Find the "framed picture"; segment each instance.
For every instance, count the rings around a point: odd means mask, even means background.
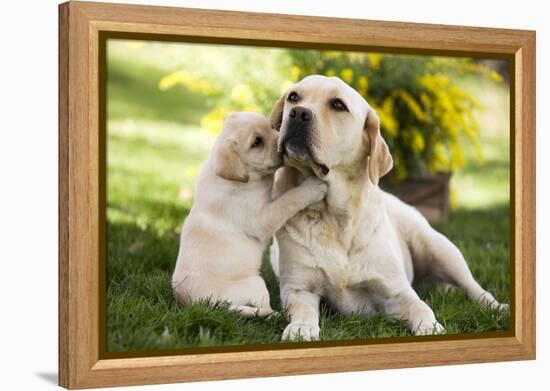
[[[70,2],[59,5],[59,383],[66,388],[83,388],[535,359],[535,32],[528,31],[83,2]]]

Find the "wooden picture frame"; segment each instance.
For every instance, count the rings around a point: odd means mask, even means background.
[[[71,2],[59,5],[59,385],[69,388],[83,388],[302,374],[533,359],[535,353],[535,32],[528,31],[282,15],[99,3]],[[483,56],[508,59],[511,65],[511,210],[512,231],[510,245],[513,262],[510,297],[511,313],[510,331],[496,336],[480,335],[475,338],[446,336],[396,338],[359,344],[315,343],[307,345],[303,343],[283,344],[280,348],[220,350],[215,352],[143,357],[106,357],[103,346],[105,317],[100,310],[100,302],[105,294],[105,269],[100,262],[106,255],[101,239],[105,232],[103,212],[105,189],[101,176],[105,169],[105,112],[101,109],[105,86],[101,85],[101,61],[105,61],[105,37],[128,33],[148,39],[282,46],[387,51],[406,53]]]

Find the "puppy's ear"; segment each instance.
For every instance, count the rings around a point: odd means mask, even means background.
[[[368,172],[371,182],[376,185],[378,184],[380,178],[390,171],[393,166],[393,160],[388,147],[380,132],[380,121],[375,111],[371,108],[369,108],[364,126],[364,136],[369,146]]]
[[[271,111],[270,120],[271,127],[276,130],[279,131],[281,126],[285,100],[286,94],[285,94],[281,97],[280,97]]]
[[[241,159],[237,150],[237,145],[235,139],[225,139],[219,146],[214,159],[214,167],[216,175],[227,180],[241,182],[245,183],[249,181],[249,176],[244,164]]]

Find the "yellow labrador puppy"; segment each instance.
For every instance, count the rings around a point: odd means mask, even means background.
[[[177,297],[186,304],[203,299],[228,301],[232,309],[246,316],[267,316],[272,313],[269,295],[265,283],[259,274],[262,253],[273,235],[287,220],[309,204],[320,201],[326,195],[327,185],[319,179],[312,177],[273,200],[271,196],[274,174],[283,162],[277,150],[278,134],[264,117],[255,113],[235,113],[227,119],[210,156],[198,177],[194,204],[184,224],[180,240],[180,248],[171,284]]]
[[[319,302],[322,297],[335,309],[345,313],[362,313],[368,316],[376,311],[407,321],[412,332],[422,335],[443,332],[443,328],[437,321],[431,308],[420,299],[411,285],[413,280],[429,275],[440,281],[464,288],[470,298],[494,306],[500,306],[494,297],[475,281],[459,249],[445,237],[433,229],[418,211],[378,188],[379,178],[391,170],[393,162],[387,146],[380,133],[380,124],[376,113],[354,89],[336,77],[310,76],[291,87],[277,103],[271,115],[272,126],[280,130],[279,145],[286,167],[277,171],[274,193],[296,186],[314,174],[329,183],[325,201],[313,204],[290,219],[276,235],[277,241],[271,249],[273,268],[279,271],[282,303],[289,311],[290,323],[283,332],[283,339],[319,339]]]

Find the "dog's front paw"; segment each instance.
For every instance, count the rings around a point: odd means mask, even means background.
[[[302,185],[307,192],[308,198],[311,204],[322,200],[326,196],[328,189],[328,185],[324,182],[317,178],[312,176],[307,178],[302,184]]]
[[[508,312],[510,311],[509,306],[509,304],[501,303],[499,303],[497,307],[497,309],[503,312]]]
[[[503,312],[509,312],[509,305],[504,303],[500,303],[489,294],[489,297],[483,296],[480,300],[481,303],[485,305],[494,310],[497,310]]]
[[[297,341],[297,340],[310,341],[317,340],[319,339],[320,329],[318,325],[314,324],[298,322],[293,322],[288,325],[285,329],[282,336],[282,340]]]
[[[432,324],[428,323],[423,323],[418,326],[414,332],[414,334],[418,336],[433,335],[443,334],[445,331],[444,327],[438,322],[436,322]]]

